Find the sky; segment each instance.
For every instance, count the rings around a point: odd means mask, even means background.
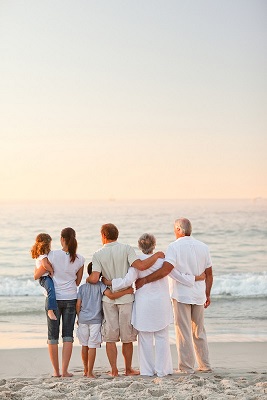
[[[0,98],[1,102],[0,135],[0,201],[27,200],[159,199],[238,198],[267,198],[267,78],[267,2],[263,0],[56,0],[0,0]]]

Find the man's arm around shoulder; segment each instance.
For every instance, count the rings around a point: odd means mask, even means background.
[[[161,268],[149,275],[143,278],[138,279],[135,283],[137,289],[141,288],[144,284],[150,283],[159,279],[161,279],[168,275],[173,271],[174,267],[170,262],[164,261],[164,262]],[[179,274],[178,270],[176,274],[174,274],[173,279],[174,279],[188,286],[192,286],[193,281],[205,280],[206,276],[205,272],[203,273],[199,276],[192,276],[180,273]],[[178,274],[179,276],[176,275]]]
[[[165,256],[163,252],[159,251],[149,257],[143,260],[138,259],[134,261],[131,265],[132,266],[140,271],[143,271],[151,267],[156,262],[158,258],[165,258]]]
[[[135,283],[136,289],[140,289],[144,284],[150,283],[157,280],[161,279],[168,275],[174,267],[173,266],[173,265],[165,261],[162,266],[161,268],[149,275],[143,278],[137,279]]]

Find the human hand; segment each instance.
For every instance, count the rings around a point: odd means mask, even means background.
[[[126,292],[126,294],[134,294],[134,290],[133,287],[130,287],[125,290]]]
[[[144,278],[140,278],[135,281],[135,286],[137,290],[141,288],[141,287],[145,285],[146,281],[146,280],[145,276]]]
[[[210,296],[206,296],[206,302],[204,304],[204,308],[207,308],[211,303]]]
[[[112,282],[113,281],[109,280],[103,276],[102,277],[101,279],[103,283],[107,286],[112,286]]]
[[[197,276],[195,276],[195,281],[202,281],[206,279],[206,274],[204,271],[201,275]]]
[[[159,250],[156,254],[158,255],[158,258],[165,258],[165,256],[164,252],[160,251]]]

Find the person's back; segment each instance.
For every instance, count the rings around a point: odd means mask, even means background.
[[[169,278],[165,277],[160,280],[155,281],[148,284],[147,284],[145,288],[142,288],[135,292],[135,301],[141,293],[142,294],[143,290],[144,292],[148,292],[150,293],[148,301],[150,302],[152,301],[152,297],[150,297],[154,294],[157,298],[163,287],[168,291],[169,291],[169,286],[168,279]],[[158,259],[151,267],[146,270],[142,271],[137,271],[137,278],[140,278],[145,277],[156,271],[162,267],[164,260],[165,259]],[[143,260],[149,257],[151,255],[143,254],[143,253],[139,255],[140,259]]]
[[[94,271],[101,272],[103,276],[110,280],[116,278],[120,278],[124,277],[127,273],[130,266],[137,258],[135,253],[132,247],[126,244],[123,244],[116,241],[110,242],[112,243],[107,243],[93,255],[93,267]],[[126,295],[114,300],[109,299],[108,297],[104,295],[103,300],[104,302],[120,304],[131,303],[134,299],[134,295]]]
[[[191,274],[196,276],[202,274],[209,265],[206,264],[210,262],[208,246],[204,243],[196,239],[191,236],[184,236],[171,243],[168,248],[167,252],[171,254],[171,250],[175,254],[176,262],[179,266],[179,271],[183,273]]]
[[[173,322],[173,317],[169,289],[168,277],[167,276],[162,279],[150,283],[137,290],[135,294],[135,298],[132,316],[132,324],[139,332],[140,330],[150,332],[158,331],[164,328]],[[145,277],[162,267],[164,259],[158,259],[150,268],[144,271],[137,271],[137,278]],[[145,254],[141,254],[139,259],[146,259],[150,255]]]
[[[197,276],[202,274],[211,264],[211,261],[208,246],[204,243],[190,236],[184,236],[179,238],[168,246],[165,260],[175,266],[180,272]],[[193,304],[202,304],[206,301],[206,296],[205,292],[206,288],[205,281],[196,281],[193,286],[189,287],[182,284],[177,281],[172,284],[173,290],[172,296],[182,303]]]
[[[129,268],[130,264],[128,259],[132,249],[129,245],[121,243],[114,241],[106,244],[93,255],[93,265],[95,270],[97,264],[101,264],[102,272],[103,276],[110,280],[116,278],[120,278],[125,276]],[[132,257],[134,262],[136,258],[135,253]]]
[[[56,294],[57,300],[64,300],[73,299],[77,298],[77,294],[76,277],[77,272],[84,264],[84,257],[78,254],[73,263],[71,261],[69,253],[61,250],[54,250],[49,253],[48,258],[52,265],[54,270],[54,274],[53,278]]]
[[[78,297],[81,301],[81,306],[79,316],[79,323],[86,324],[97,324],[102,322],[103,315],[102,306],[102,298],[103,294],[106,289],[106,285],[99,281],[95,284],[86,283],[80,286],[78,293]]]

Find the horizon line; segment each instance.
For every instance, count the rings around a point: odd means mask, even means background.
[[[87,202],[104,201],[109,202],[132,201],[186,201],[190,200],[201,201],[205,200],[214,201],[239,200],[262,201],[266,201],[267,197],[256,196],[258,197],[232,197],[234,198],[229,197],[221,198],[223,197],[209,198],[200,197],[198,198],[141,198],[117,198],[109,197],[111,198],[79,199],[62,199],[58,198],[54,199],[0,199],[0,203],[5,203],[28,202],[51,202]]]

